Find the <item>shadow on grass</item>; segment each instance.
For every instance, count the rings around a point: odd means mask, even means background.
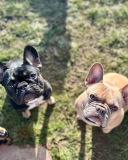
[[[93,151],[93,155],[92,160],[110,160],[114,159],[119,160],[127,160],[128,158],[128,112],[127,114],[126,112],[125,117],[121,125],[114,129],[109,133],[108,134],[104,134],[100,128],[93,127],[92,134]]]
[[[44,78],[48,80],[51,84],[53,88],[59,89],[63,89],[63,87],[64,79],[67,73],[67,65],[70,59],[70,48],[71,50],[70,41],[70,33],[67,32],[66,28],[67,8],[67,1],[65,0],[37,0],[35,1],[29,1],[30,5],[34,12],[38,13],[38,14],[42,19],[42,17],[46,20],[47,24],[47,29],[44,35],[42,35],[43,38],[41,43],[39,44],[41,61],[43,67],[42,68],[42,74]],[[40,137],[40,143],[47,147],[47,133],[49,121],[51,115],[53,111],[54,107],[50,106],[48,106],[45,112],[44,117],[44,121]],[[52,92],[56,92],[55,90]]]
[[[24,119],[21,112],[16,110],[11,106],[9,98],[6,96],[1,112],[4,118],[2,125],[2,127],[3,127],[7,129],[9,133],[11,138],[13,139],[13,143],[17,145],[21,145],[26,146],[24,145],[28,144],[32,146],[35,146],[35,140],[33,126],[34,123],[37,122],[38,112],[38,108],[36,108],[34,109],[34,113],[32,113],[32,115],[30,119]]]
[[[49,81],[54,88],[60,87],[63,88],[64,79],[67,73],[67,66],[68,62],[70,59],[70,48],[71,50],[70,41],[70,35],[66,30],[67,5],[67,1],[65,0],[53,0],[55,1],[49,0],[36,0],[34,1],[29,1],[31,7],[33,12],[37,13],[40,17],[45,19],[47,23],[47,29],[44,35],[42,35],[42,41],[39,45],[39,47],[41,51],[40,53],[42,65],[42,73],[43,77]],[[18,144],[24,145],[29,143],[31,145],[35,146],[35,140],[33,128],[34,123],[36,123],[38,118],[38,108],[33,109],[32,113],[32,117],[28,120],[22,118],[21,113],[13,109],[13,107],[11,106],[8,98],[6,98],[2,109],[2,112],[5,118],[3,123],[2,125],[10,131],[11,135],[9,136],[14,137],[14,143],[20,145]],[[49,121],[51,115],[53,111],[54,107],[48,106],[45,112],[44,117],[44,121],[41,134],[40,137],[40,143],[46,146],[47,142],[47,133]],[[45,157],[45,155],[42,156]]]
[[[38,0],[34,1],[28,1],[30,2],[30,6],[33,8],[33,12],[36,12],[42,18],[44,18],[47,24],[47,28],[45,32],[42,36],[42,42],[39,44],[41,61],[43,67],[42,68],[42,74],[52,85],[55,88],[63,87],[63,85],[64,79],[67,73],[67,65],[70,59],[70,51],[71,47],[70,42],[71,44],[70,34],[66,29],[67,8],[67,1],[65,0]]]
[[[47,133],[49,121],[51,115],[55,106],[56,105],[48,105],[44,115],[44,119],[43,126],[40,137],[40,143],[47,147],[47,143],[46,145],[47,141]]]
[[[78,121],[79,128],[81,132],[81,136],[80,145],[79,157],[78,160],[85,160],[85,142],[86,128],[86,124],[82,121]]]

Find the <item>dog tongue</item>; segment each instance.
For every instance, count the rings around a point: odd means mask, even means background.
[[[25,94],[24,100],[26,104],[28,102],[35,99],[36,98],[38,97],[34,94],[30,93],[26,95]]]

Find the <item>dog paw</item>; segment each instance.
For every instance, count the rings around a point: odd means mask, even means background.
[[[12,145],[12,139],[8,138],[7,139],[7,144],[8,146]]]
[[[29,110],[24,111],[26,112],[22,112],[22,113],[23,118],[27,118],[26,119],[30,118],[31,114]]]
[[[49,100],[47,100],[47,103],[50,105],[57,103],[56,102],[54,98],[54,97],[51,96]]]

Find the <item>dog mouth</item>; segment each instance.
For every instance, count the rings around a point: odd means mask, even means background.
[[[92,123],[92,125],[99,126],[103,125],[102,124],[100,119],[99,116],[94,116],[90,117],[86,118],[88,117],[84,117],[87,122]]]
[[[92,123],[96,124],[96,123],[88,118],[85,118],[86,120]]]
[[[28,93],[26,94],[25,94],[24,98],[24,102],[27,103],[32,100],[34,100],[34,99],[39,97],[39,96],[33,93]]]
[[[93,102],[89,104],[84,107],[83,114],[83,118],[85,119],[83,119],[87,124],[98,127],[102,127],[103,128],[107,126],[110,118],[111,112],[108,106],[107,105],[103,105],[102,103],[99,103]]]
[[[33,100],[37,98],[43,94],[44,90],[39,86],[35,84],[27,84],[29,85],[25,88],[17,88],[16,91],[15,101],[17,105],[18,104],[19,105],[28,103],[28,102]]]

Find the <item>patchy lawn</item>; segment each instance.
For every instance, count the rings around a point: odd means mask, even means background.
[[[104,68],[104,72],[116,72],[121,73],[126,76],[128,75],[128,4],[127,0],[59,0],[23,0],[0,0],[0,62],[6,62],[13,58],[18,58],[22,59],[22,54],[24,46],[28,44],[33,45],[39,52],[43,66],[41,70],[43,77],[49,80],[49,81],[53,87],[53,94],[56,99],[56,106],[48,106],[45,104],[32,110],[32,116],[29,120],[23,119],[20,113],[12,108],[7,97],[4,88],[0,85],[0,109],[4,119],[1,118],[1,126],[7,128],[12,138],[13,138],[13,144],[25,146],[27,144],[34,146],[37,142],[47,146],[54,160],[122,160],[128,159],[128,114],[126,114],[124,121],[119,127],[115,129],[109,134],[103,134],[100,128],[97,128],[89,126],[80,121],[78,122],[75,115],[74,102],[80,93],[85,90],[84,81],[91,64],[98,61],[102,63]]]

